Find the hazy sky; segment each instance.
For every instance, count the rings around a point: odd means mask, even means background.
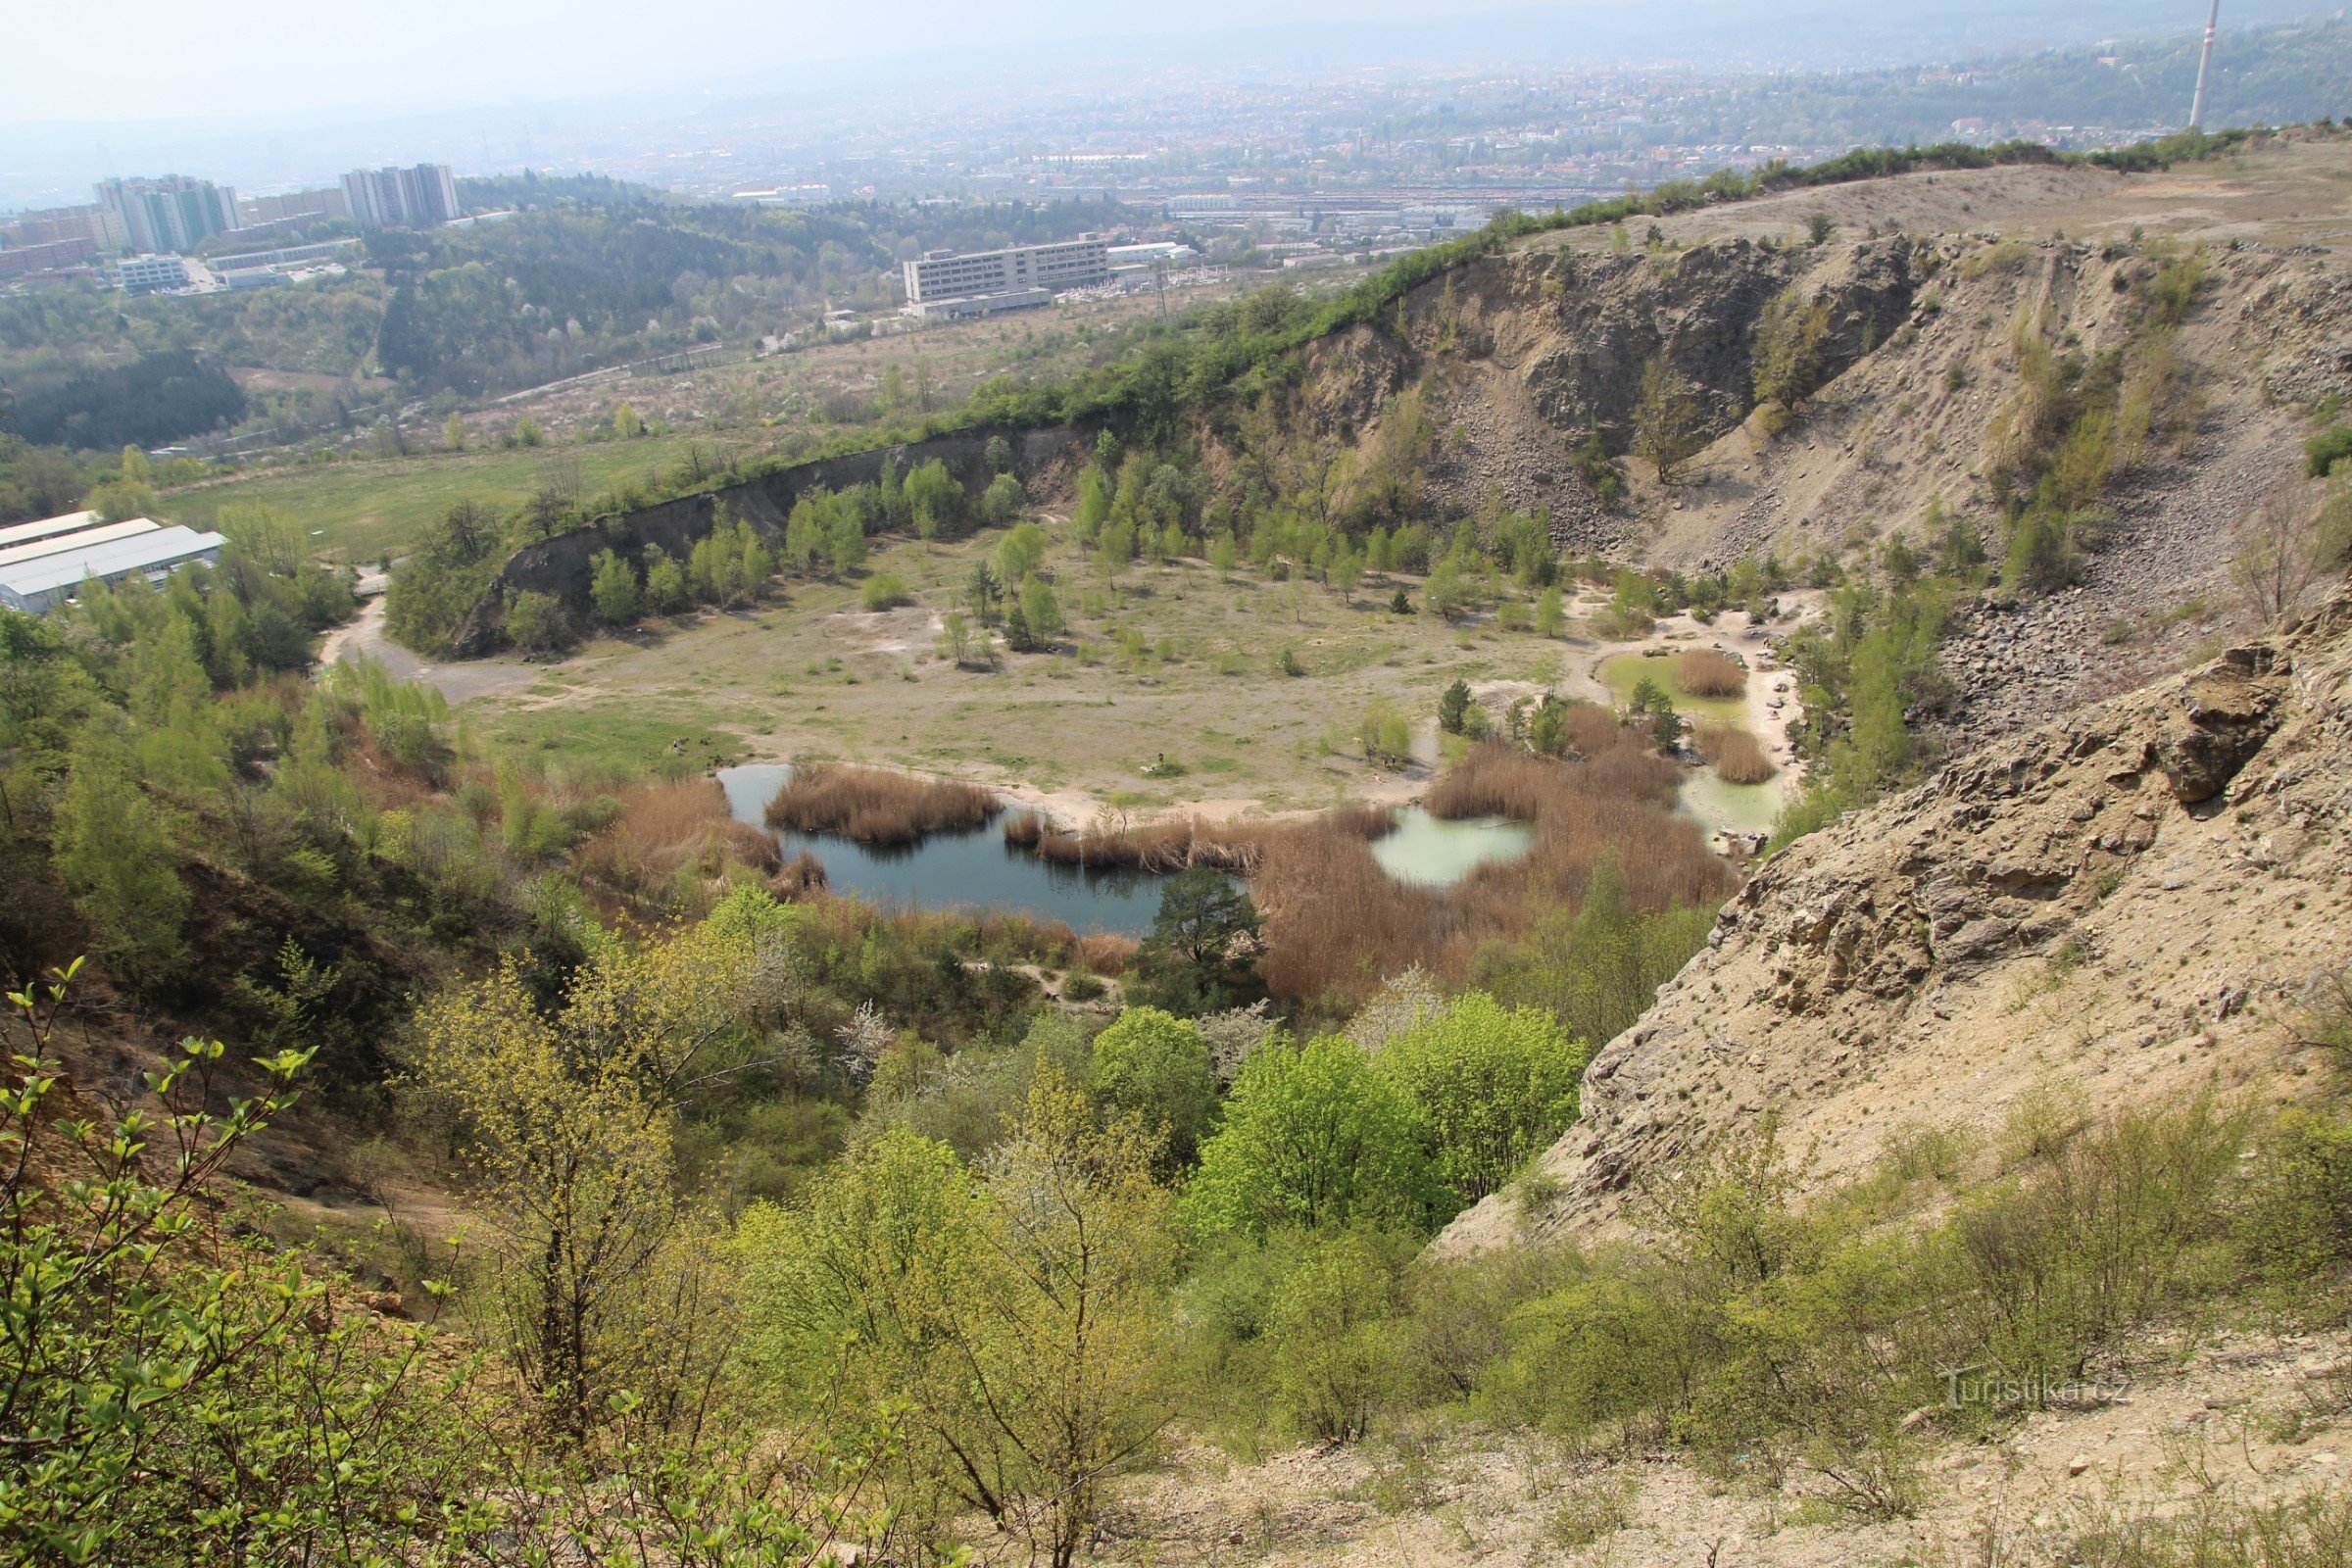
[[[1255,24],[1443,17],[1450,8],[1424,0],[890,0],[884,4],[759,0],[259,0],[220,7],[177,0],[0,0],[0,37],[9,58],[0,94],[0,122],[220,117],[245,120],[275,113],[502,103],[600,91],[653,78],[669,87],[702,75],[717,82],[802,62],[1015,43],[1026,31],[1060,39],[1171,35]]]

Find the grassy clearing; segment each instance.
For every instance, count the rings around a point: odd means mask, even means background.
[[[876,612],[860,608],[861,578],[797,583],[755,611],[701,614],[587,645],[529,691],[479,700],[466,710],[480,728],[553,753],[632,757],[743,755],[900,765],[1043,798],[1065,828],[1213,805],[1220,816],[1250,806],[1281,811],[1411,796],[1428,780],[1424,768],[1366,760],[1357,733],[1376,699],[1406,717],[1426,760],[1440,694],[1454,679],[1552,685],[1582,645],[1387,609],[1394,583],[1366,582],[1350,598],[1317,584],[1219,572],[1199,560],[1128,567],[1110,588],[1059,523],[1049,521],[1047,566],[1071,630],[1051,653],[1000,654],[994,667],[959,667],[940,650],[943,615],[961,611],[972,574],[1003,535],[992,530],[940,546],[881,539],[867,569],[904,578],[914,604]],[[1281,674],[1276,655],[1288,646],[1304,674]]]
[[[673,468],[699,444],[713,468],[751,442],[742,434],[674,433],[632,440],[546,448],[425,453],[390,460],[365,459],[280,468],[167,493],[158,509],[168,519],[208,527],[225,506],[265,503],[294,517],[323,555],[342,562],[365,563],[385,552],[400,553],[419,528],[462,499],[475,499],[507,511],[519,506],[544,484],[558,483],[591,496],[627,483],[653,490],[661,472]]]

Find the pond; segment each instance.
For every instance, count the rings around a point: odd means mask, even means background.
[[[1499,817],[1438,819],[1420,806],[1408,806],[1396,812],[1396,829],[1372,843],[1373,858],[1389,875],[1402,882],[1431,887],[1447,888],[1481,864],[1519,858],[1529,852],[1535,836],[1529,825]]]
[[[787,860],[807,851],[823,865],[832,889],[882,906],[1015,910],[1066,922],[1075,930],[1140,936],[1149,932],[1159,905],[1161,874],[1126,870],[1093,870],[1048,861],[1004,843],[999,825],[992,823],[966,833],[933,835],[913,846],[879,848],[834,836],[774,830]],[[1448,887],[1479,865],[1527,854],[1534,839],[1531,827],[1499,817],[1440,821],[1416,805],[1396,811],[1396,829],[1371,845],[1375,860],[1398,881],[1437,888]],[[722,769],[716,773],[734,818],[765,829],[764,808],[791,773],[788,763],[753,763]]]
[[[1725,782],[1708,767],[1690,772],[1682,784],[1679,797],[1680,809],[1700,820],[1710,831],[1721,829],[1737,833],[1771,833],[1785,800],[1784,773],[1757,784],[1736,785]]]
[[[1600,662],[1593,673],[1609,689],[1620,708],[1629,703],[1637,686],[1644,677],[1652,681],[1672,700],[1675,710],[1690,720],[1746,727],[1746,704],[1744,696],[1715,698],[1697,697],[1685,692],[1674,679],[1675,658],[1671,655],[1652,659],[1637,652],[1612,656]]]
[[[839,837],[775,830],[788,861],[806,850],[824,866],[832,890],[882,906],[1003,909],[1064,921],[1077,931],[1141,936],[1149,932],[1158,907],[1161,877],[1152,873],[1084,869],[1048,861],[1005,845],[995,822],[961,834],[935,834],[913,846],[877,848]],[[764,808],[789,776],[789,764],[756,763],[721,769],[717,775],[734,818],[764,828]]]

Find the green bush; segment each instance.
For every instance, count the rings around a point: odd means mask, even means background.
[[[1405,1092],[1429,1136],[1436,1172],[1463,1207],[1500,1189],[1533,1156],[1574,1121],[1586,1049],[1564,1035],[1556,1016],[1533,1006],[1505,1009],[1487,993],[1474,991],[1457,998],[1446,1008],[1389,1041],[1378,1057],[1380,1068]]]
[[[1200,1166],[1183,1197],[1183,1215],[1198,1232],[1239,1231],[1259,1236],[1283,1226],[1314,1228],[1361,1223],[1425,1232],[1444,1206],[1442,1191],[1429,1166],[1421,1128],[1406,1098],[1358,1048],[1341,1036],[1324,1036],[1301,1046],[1272,1041],[1245,1063],[1226,1104],[1224,1126],[1203,1145]]]
[[[1093,1042],[1093,1081],[1098,1094],[1111,1105],[1140,1114],[1149,1130],[1163,1140],[1158,1164],[1170,1175],[1191,1165],[1216,1112],[1215,1080],[1206,1044],[1194,1024],[1156,1007],[1128,1008]]]
[[[1282,1425],[1299,1436],[1325,1442],[1351,1442],[1365,1436],[1375,1416],[1405,1395],[1410,1386],[1407,1329],[1400,1310],[1400,1281],[1418,1246],[1417,1238],[1359,1226],[1327,1233],[1290,1233],[1268,1246],[1276,1264],[1265,1311],[1266,1364]]]
[[[570,645],[574,634],[570,616],[560,600],[549,594],[526,589],[508,604],[505,625],[506,637],[514,647],[531,652],[559,652]]]
[[[2327,476],[2337,464],[2352,458],[2352,422],[2336,425],[2309,439],[2305,445],[2306,474],[2312,477]]]
[[[868,612],[881,612],[914,603],[911,592],[904,577],[892,572],[877,572],[867,578],[860,588],[859,600],[862,609]]]

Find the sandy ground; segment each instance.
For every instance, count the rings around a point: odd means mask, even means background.
[[[330,630],[322,639],[317,662],[322,668],[341,662],[373,661],[397,680],[418,682],[436,687],[451,704],[528,687],[540,672],[534,665],[507,660],[470,661],[429,664],[383,633],[384,604],[380,591],[366,600],[354,619]]]

